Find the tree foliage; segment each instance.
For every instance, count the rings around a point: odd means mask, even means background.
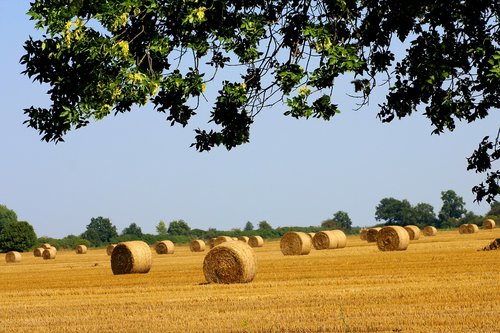
[[[331,219],[326,220],[321,223],[321,227],[327,229],[341,229],[347,231],[351,229],[352,227],[352,222],[347,212],[341,211],[337,211],[333,216]]]
[[[163,236],[167,235],[168,231],[166,224],[163,220],[159,220],[161,221],[157,224],[156,229],[158,235],[163,235]]]
[[[5,225],[6,225],[13,222],[17,222],[17,214],[6,206],[0,204],[0,232],[1,232]]]
[[[86,230],[81,236],[83,239],[87,240],[94,246],[100,246],[111,243],[112,239],[118,236],[116,226],[113,225],[109,219],[100,216],[96,218],[91,218],[91,221],[89,225],[87,225]]]
[[[139,238],[143,235],[141,227],[139,227],[136,223],[132,223],[122,231],[122,235],[129,235],[134,236]]]
[[[168,234],[171,235],[189,235],[190,231],[191,230],[189,226],[185,221],[181,219],[182,220],[175,220],[171,222],[170,223],[168,229]]]
[[[250,231],[254,230],[254,225],[249,221],[247,221],[244,228],[245,231]]]
[[[413,214],[412,207],[408,200],[400,200],[393,198],[383,198],[377,206],[376,208],[375,215],[376,220],[381,221],[379,220],[385,221],[385,225],[396,225],[403,226],[407,225],[414,224]]]
[[[30,250],[35,244],[37,240],[37,237],[32,225],[25,221],[16,222],[18,221],[6,224],[0,233],[0,250],[5,251],[21,251],[21,252]]]
[[[58,142],[69,131],[110,115],[130,111],[133,105],[143,105],[150,100],[158,112],[165,113],[168,123],[186,126],[198,112],[207,85],[218,92],[209,115],[209,125],[195,130],[195,147],[201,151],[222,145],[229,149],[249,141],[250,127],[261,110],[278,102],[286,105],[285,115],[297,118],[318,118],[329,120],[340,111],[332,98],[335,83],[341,75],[352,79],[352,88],[363,105],[378,84],[385,83],[388,89],[386,99],[380,106],[378,117],[384,122],[409,116],[421,109],[431,123],[435,134],[453,130],[457,121],[471,122],[486,117],[500,106],[500,10],[497,2],[488,0],[468,1],[463,0],[402,2],[393,0],[378,1],[344,0],[189,0],[183,1],[163,0],[67,1],[33,0],[29,14],[36,26],[45,33],[39,41],[31,38],[24,43],[26,52],[21,61],[26,67],[24,74],[47,86],[51,104],[48,108],[31,106],[25,110],[28,126],[38,130],[44,140]],[[498,195],[500,174],[492,165],[500,156],[499,133],[489,133],[468,160],[470,169],[486,174],[486,181],[473,188],[477,198],[491,201]],[[400,55],[395,53],[396,45],[402,42],[407,49]]]
[[[453,190],[449,190],[441,192],[441,198],[443,205],[440,211],[438,216],[441,224],[442,224],[451,219],[457,220],[463,217],[467,211],[465,208],[465,202],[462,197],[458,196]]]

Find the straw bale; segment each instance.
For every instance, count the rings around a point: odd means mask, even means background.
[[[377,235],[377,245],[380,251],[399,251],[406,250],[408,246],[410,241],[408,232],[404,228],[400,226],[389,226],[381,228]]]
[[[347,243],[347,238],[345,234],[342,230],[332,230],[332,231],[336,236],[338,240],[338,243],[337,248],[345,248]]]
[[[491,243],[487,246],[482,249],[483,251],[487,251],[500,249],[500,238],[497,238]]]
[[[468,224],[467,227],[467,233],[470,234],[477,233],[479,231],[479,227],[475,224]]]
[[[42,254],[44,250],[44,248],[40,248],[42,247],[38,248],[34,248],[36,249],[33,251],[34,256],[37,257],[42,257]]]
[[[78,245],[75,249],[76,253],[79,254],[86,254],[87,252],[87,246],[83,245]]]
[[[377,236],[378,232],[382,229],[380,227],[376,227],[374,228],[369,228],[366,235],[366,240],[369,242],[376,242],[377,240]]]
[[[111,256],[112,253],[117,244],[111,244],[107,246],[106,251],[108,256]]]
[[[208,244],[210,248],[213,248],[215,246],[215,242],[216,238],[211,238],[208,240]]]
[[[483,229],[492,229],[496,228],[496,224],[495,220],[491,219],[485,219],[483,223]]]
[[[425,228],[424,226],[423,232],[424,236],[435,236],[437,234],[437,230],[436,227],[432,226],[426,226]]]
[[[51,248],[45,249],[44,249],[43,253],[42,251],[42,255],[43,259],[47,260],[50,259],[55,259],[57,252],[54,247],[49,247]]]
[[[5,259],[7,263],[14,263],[21,262],[22,257],[20,253],[16,251],[10,251],[6,253]]]
[[[256,274],[257,268],[256,259],[252,248],[248,244],[238,241],[236,242],[225,242],[218,245],[210,250],[205,257],[203,264],[203,271],[207,282],[212,283],[232,284],[233,283],[247,283],[252,281]]]
[[[285,255],[306,255],[310,253],[312,245],[312,241],[310,236],[306,233],[302,232],[287,232],[281,239],[280,244],[281,252]]]
[[[202,252],[204,251],[206,246],[204,241],[202,240],[192,240],[190,244],[190,248],[191,252]]]
[[[468,228],[468,224],[463,224],[459,226],[458,230],[460,234],[466,234],[468,233],[467,226]]]
[[[51,246],[49,243],[43,243],[40,247],[44,249],[48,249],[52,247]]]
[[[214,242],[214,246],[216,246],[222,243],[226,242],[233,241],[232,237],[226,236],[220,236],[216,237]]]
[[[360,238],[361,240],[365,240],[366,242],[367,238],[367,234],[368,230],[367,228],[362,228],[360,231]]]
[[[420,237],[421,231],[419,227],[415,225],[408,225],[403,228],[408,232],[410,240],[418,240]]]
[[[249,239],[249,237],[247,236],[241,236],[237,238],[239,239],[237,240],[244,242],[244,243],[248,243]]]
[[[260,236],[250,236],[248,242],[248,246],[249,244],[252,248],[259,247],[263,247],[264,243],[264,241],[262,237]]]
[[[148,244],[142,241],[130,241],[128,242],[120,242],[113,250],[111,256],[111,266],[113,274],[117,275],[118,274],[147,273],[150,271],[152,264],[152,257],[151,250]]]
[[[159,241],[155,243],[154,247],[157,254],[173,254],[175,250],[175,247],[173,242],[169,240],[162,240],[164,241]]]
[[[339,239],[336,233],[334,233],[332,229],[328,231],[321,231],[316,233],[313,239],[313,245],[316,250],[318,250],[333,249],[338,248],[339,243]]]
[[[306,232],[307,236],[308,234],[311,239],[311,241],[312,241],[316,233],[310,232],[311,233],[307,233]]]

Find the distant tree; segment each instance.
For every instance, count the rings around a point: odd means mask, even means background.
[[[492,202],[490,206],[490,209],[486,215],[491,216],[500,216],[500,202],[496,201],[494,202]]]
[[[156,227],[157,234],[163,236],[167,235],[168,231],[166,224],[163,220],[160,220]]]
[[[433,206],[427,203],[420,203],[413,207],[413,212],[414,224],[422,228],[429,225],[435,226],[438,224],[438,220],[434,212]]]
[[[458,196],[453,190],[450,190],[441,192],[441,198],[443,205],[439,213],[438,217],[441,224],[445,223],[449,219],[458,219],[462,218],[467,211],[465,208],[465,203],[462,197]]]
[[[131,223],[129,226],[122,231],[122,235],[130,235],[135,236],[139,238],[142,237],[143,234],[141,228],[135,223]]]
[[[91,243],[87,240],[75,235],[68,235],[63,238],[57,241],[58,247],[69,249],[73,249],[77,247],[76,246],[80,245],[84,245],[90,247]],[[49,241],[48,243],[53,244],[55,243]]]
[[[352,226],[352,222],[348,214],[349,213],[347,213],[343,211],[337,211],[333,216],[333,220],[336,222],[340,229],[345,230],[350,230]]]
[[[410,203],[406,200],[401,201],[394,198],[383,198],[380,202],[376,209],[375,216],[376,220],[381,221],[379,220],[385,221],[385,225],[398,225],[402,226],[412,224],[414,224],[413,211]]]
[[[0,249],[3,251],[27,251],[31,249],[35,244],[37,240],[37,237],[33,228],[29,223],[24,221],[16,222],[7,223],[4,227],[0,233]]]
[[[265,231],[269,231],[274,230],[273,228],[267,221],[263,220],[258,223],[258,230]]]
[[[254,230],[254,225],[249,221],[247,221],[244,228],[244,231],[250,231]]]
[[[87,240],[94,246],[100,246],[111,243],[111,239],[116,238],[118,235],[116,227],[110,222],[109,218],[105,218],[100,216],[96,218],[91,218],[91,221],[86,230],[81,236],[82,238]]]
[[[0,204],[0,232],[1,232],[4,226],[9,223],[13,222],[17,222],[17,214],[12,210],[5,206]]]
[[[326,229],[338,229],[340,228],[336,221],[332,218],[325,220],[321,222],[321,228]]]
[[[173,235],[189,235],[190,231],[191,230],[189,226],[185,221],[181,219],[182,220],[175,220],[169,223],[168,234]]]

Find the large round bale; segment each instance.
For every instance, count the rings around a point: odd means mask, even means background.
[[[47,249],[46,250],[45,248],[42,254],[43,259],[47,260],[51,259],[55,259],[57,252],[55,248],[53,247]]]
[[[380,251],[399,251],[406,250],[408,246],[410,241],[408,232],[404,228],[400,226],[389,226],[381,228],[377,235],[377,245]]]
[[[424,236],[435,236],[437,234],[437,230],[436,227],[432,226],[426,226],[425,228],[424,226],[423,232]]]
[[[152,257],[151,250],[148,244],[142,241],[131,241],[127,242],[123,242],[116,245],[111,254],[111,266],[113,274],[117,275],[119,274],[148,273],[152,265]]]
[[[496,228],[496,224],[495,220],[491,219],[485,219],[483,222],[483,229],[492,229]]]
[[[214,241],[214,245],[212,246],[216,246],[225,242],[228,242],[233,241],[232,237],[226,236],[217,236]]]
[[[366,235],[366,240],[369,242],[376,242],[377,240],[377,236],[378,232],[382,229],[380,227],[376,227],[374,228],[369,228]]]
[[[48,243],[43,243],[40,247],[44,249],[50,249],[51,247],[52,246]]]
[[[160,241],[155,243],[154,247],[157,254],[173,254],[175,250],[175,247],[173,242],[169,240],[163,240],[165,241]]]
[[[16,263],[21,262],[22,257],[20,253],[16,251],[10,251],[6,253],[5,259],[7,263]]]
[[[83,245],[78,245],[75,249],[76,254],[86,254],[87,252],[87,246]]]
[[[332,231],[336,236],[338,240],[338,243],[337,248],[345,248],[347,243],[347,238],[345,234],[342,230],[332,230]]]
[[[479,231],[479,227],[475,224],[468,224],[467,227],[467,233],[470,234],[477,233]]]
[[[338,247],[339,241],[337,234],[332,231],[334,230],[331,230],[327,231],[321,231],[316,233],[313,239],[313,245],[316,250],[334,249]]]
[[[42,257],[42,256],[44,249],[45,248],[41,248],[41,247],[39,248],[35,248],[33,252],[34,256],[37,257]]]
[[[463,224],[459,226],[458,230],[460,234],[467,234],[468,232],[468,224]]]
[[[418,240],[420,237],[421,232],[419,227],[415,225],[408,225],[403,228],[408,232],[410,240]]]
[[[248,236],[242,236],[238,237],[238,240],[248,244],[249,238]]]
[[[203,271],[207,282],[212,283],[232,284],[233,283],[247,283],[252,281],[256,275],[257,265],[253,250],[248,244],[238,241],[236,242],[225,242],[216,246],[209,251],[205,257],[203,265]]]
[[[259,247],[263,247],[264,243],[264,241],[262,237],[260,236],[251,236],[250,238],[249,236],[248,245],[251,246],[253,248]]]
[[[312,245],[312,241],[310,236],[306,233],[302,232],[287,232],[281,239],[280,244],[281,252],[285,255],[306,255],[310,253]]]
[[[310,233],[306,233],[311,238],[311,242],[312,241],[316,233],[312,232],[308,232]]]
[[[206,246],[204,241],[202,240],[192,240],[190,243],[190,248],[191,252],[202,252],[204,251]]]
[[[107,246],[106,251],[108,256],[111,256],[112,253],[117,244],[111,244]]]
[[[367,234],[368,230],[367,228],[362,228],[360,231],[360,238],[361,240],[365,240],[366,242],[367,238]]]

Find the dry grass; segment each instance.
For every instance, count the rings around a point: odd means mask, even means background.
[[[178,245],[175,254],[170,256],[152,254],[153,266],[148,274],[112,275],[109,258],[103,249],[90,249],[85,256],[76,256],[73,251],[59,251],[56,260],[41,260],[32,256],[24,256],[22,262],[14,265],[0,260],[2,283],[0,290],[0,320],[2,333],[23,332],[239,332],[344,332],[359,333],[384,332],[425,333],[429,332],[468,333],[499,332],[500,284],[491,278],[500,276],[499,251],[478,251],[500,236],[500,228],[462,236],[456,231],[439,231],[436,236],[422,238],[404,251],[380,252],[375,244],[360,240],[358,236],[348,236],[347,247],[333,251],[313,251],[307,256],[283,256],[278,241],[267,241],[265,247],[254,249],[259,269],[253,282],[246,284],[206,284],[202,268],[204,256],[190,251],[189,246]],[[51,311],[43,311],[49,304]]]

